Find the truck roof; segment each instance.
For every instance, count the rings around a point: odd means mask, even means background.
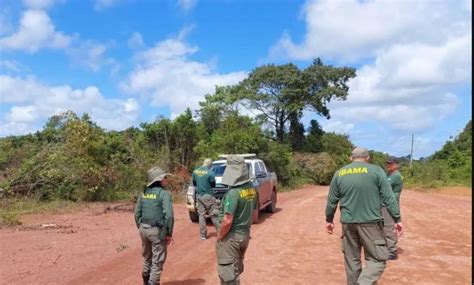
[[[244,159],[244,162],[247,163],[251,163],[253,161],[263,161],[260,159],[255,158],[253,159]],[[223,159],[219,159],[221,160],[216,160],[212,162],[213,164],[218,163],[227,163],[227,160]]]
[[[244,154],[222,154],[218,155],[218,158],[222,159],[226,159],[228,157],[232,155],[236,155],[241,156],[248,159],[253,158],[257,158],[255,153],[248,153]]]

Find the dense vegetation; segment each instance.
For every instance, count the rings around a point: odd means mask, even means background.
[[[347,162],[353,145],[348,136],[324,132],[315,119],[306,130],[300,121],[303,110],[311,110],[322,116],[330,117],[326,104],[332,100],[346,100],[348,88],[346,82],[356,74],[352,68],[327,66],[317,59],[308,68],[301,70],[292,64],[261,66],[252,71],[246,79],[234,86],[216,87],[214,94],[208,94],[194,115],[189,108],[173,120],[162,117],[122,131],[106,131],[95,124],[87,114],[79,116],[71,111],[52,116],[41,130],[33,134],[0,138],[0,186],[7,197],[28,197],[43,201],[59,200],[80,201],[104,201],[129,199],[144,187],[147,171],[151,166],[158,165],[177,174],[173,181],[175,191],[179,192],[189,180],[189,172],[206,157],[216,158],[219,153],[257,153],[278,176],[281,188],[293,187],[303,183],[328,184],[335,170]],[[430,158],[415,162],[412,168],[407,168],[404,162],[402,171],[408,182],[431,186],[454,184],[471,185],[471,149],[472,141],[470,121],[465,130]],[[375,163],[383,165],[387,154],[371,151]],[[258,112],[252,117],[243,115],[241,111],[250,109]]]
[[[289,187],[305,182],[327,184],[336,168],[343,162],[350,152],[352,145],[346,136],[323,132],[317,121],[313,121],[307,133],[300,121],[303,110],[310,110],[329,118],[329,111],[325,105],[332,100],[346,100],[348,88],[346,82],[355,75],[355,69],[325,65],[317,58],[309,67],[303,70],[292,64],[278,65],[264,65],[253,70],[245,80],[233,86],[216,87],[214,94],[208,94],[195,115],[189,109],[173,120],[161,117],[152,122],[142,123],[139,128],[130,128],[120,132],[106,131],[95,124],[87,114],[81,117],[70,111],[51,117],[41,131],[29,135],[0,138],[0,184],[7,196],[20,197],[33,197],[40,200],[53,200],[60,199],[76,201],[114,200],[130,197],[142,188],[146,179],[145,172],[154,164],[179,174],[174,188],[178,191],[189,178],[189,172],[206,157],[216,158],[219,153],[256,153],[263,158],[272,169],[277,172],[282,187]],[[239,111],[250,109],[259,112],[253,117],[245,116]],[[308,155],[294,155],[295,151],[308,152]]]
[[[462,132],[452,139],[445,143],[441,150],[437,151],[430,157],[413,162],[411,169],[406,162],[403,166],[402,173],[405,178],[405,184],[410,185],[431,188],[446,186],[472,186],[472,120],[470,120],[465,127]]]

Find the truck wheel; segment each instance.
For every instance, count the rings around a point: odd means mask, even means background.
[[[195,223],[199,222],[199,217],[197,213],[195,212],[189,212],[189,216],[191,221]]]
[[[277,201],[276,190],[272,191],[271,199],[271,203],[267,206],[266,205],[265,211],[271,213],[275,213],[276,211],[276,205]]]

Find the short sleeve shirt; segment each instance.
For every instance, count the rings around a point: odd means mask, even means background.
[[[223,217],[226,213],[233,215],[233,222],[231,227],[230,232],[239,233],[247,236],[250,232],[250,228],[252,223],[252,215],[257,206],[257,192],[254,186],[250,183],[246,183],[244,184],[230,189],[228,193],[225,196],[223,202],[223,206],[219,215],[220,222],[222,221]]]
[[[197,195],[212,194],[211,188],[211,183],[216,181],[215,180],[215,175],[213,171],[207,167],[201,166],[194,170],[192,174],[193,181],[195,181],[196,185],[196,191]]]

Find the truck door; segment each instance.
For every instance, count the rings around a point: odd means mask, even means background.
[[[255,171],[257,179],[260,185],[259,197],[260,203],[261,204],[265,203],[271,199],[271,193],[272,189],[270,189],[271,187],[271,182],[265,166],[262,161],[258,161],[255,165],[256,167]]]

